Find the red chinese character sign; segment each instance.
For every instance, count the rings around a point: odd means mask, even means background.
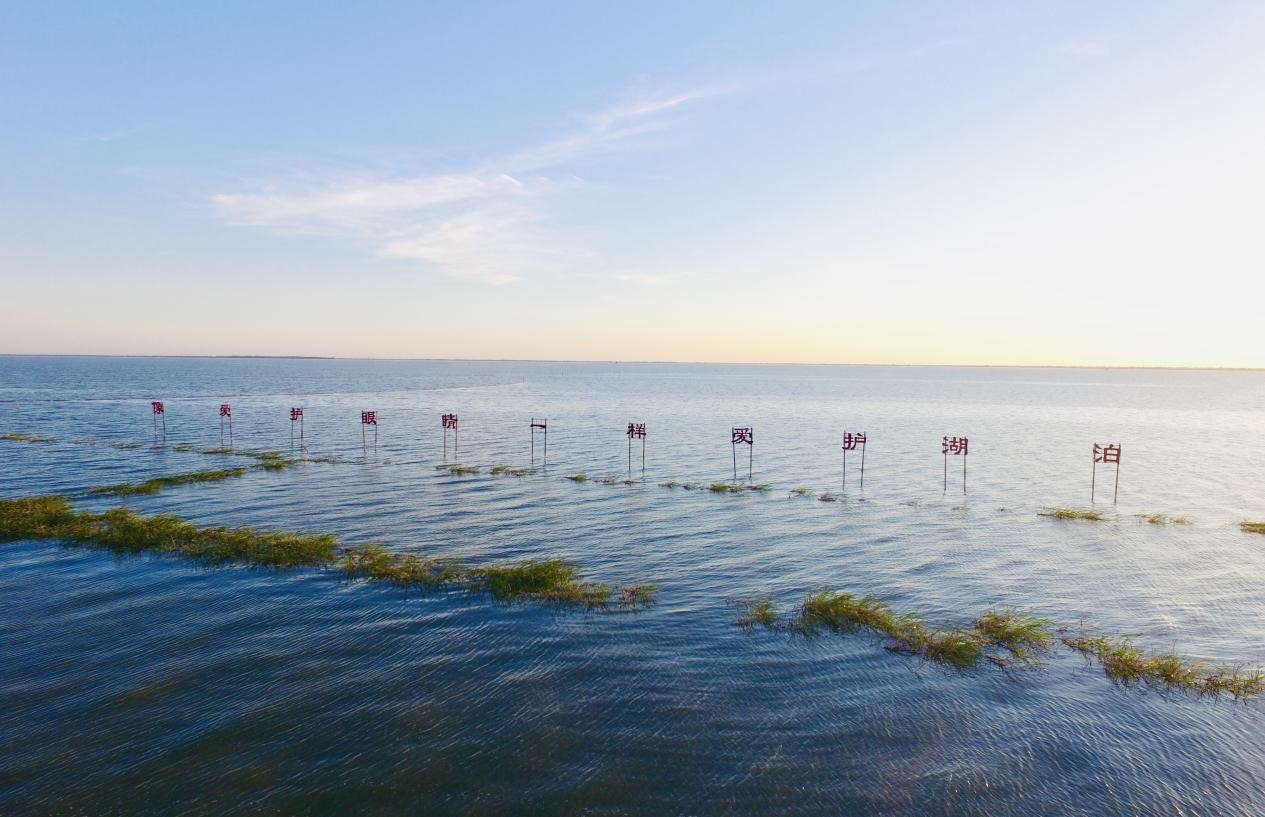
[[[290,444],[292,449],[294,445],[295,429],[295,424],[298,423],[300,448],[304,450],[304,409],[301,407],[292,407],[290,410],[291,434]]]
[[[856,451],[859,447],[861,454],[860,488],[863,492],[864,479],[865,457],[867,437],[865,432],[845,432],[842,442],[842,490],[846,493],[846,460],[848,451]]]
[[[362,447],[367,453],[367,426],[373,426],[374,430],[375,453],[377,451],[378,443],[378,411],[361,411],[362,440]]]
[[[159,419],[161,416],[162,427],[162,431],[165,437],[166,430],[165,419],[165,404],[161,401],[152,401],[151,405],[154,433],[157,436]]]
[[[947,464],[949,455],[961,456],[963,465],[962,478],[963,493],[966,494],[966,458],[969,453],[969,442],[967,437],[952,437],[944,436],[942,440],[942,452],[944,456],[944,491],[947,492]]]
[[[641,441],[641,469],[644,475],[645,463],[645,453],[646,427],[645,423],[628,422],[626,434],[628,441],[628,470],[631,475],[631,453],[633,440],[637,439]]]
[[[737,464],[736,448],[738,444],[747,444],[749,453],[749,471],[748,478],[750,482],[752,474],[753,448],[753,431],[752,427],[731,427],[731,447],[733,458],[733,469],[734,479],[737,479]]]
[[[531,461],[534,466],[534,456],[536,435],[539,430],[543,439],[543,455],[542,462],[547,464],[547,437],[548,423],[547,418],[538,419],[533,417],[530,422],[531,442]]]
[[[220,421],[220,446],[224,447],[225,431],[225,423],[227,420],[229,445],[230,449],[233,445],[232,414],[232,408],[230,404],[225,403],[220,405],[219,411]]]
[[[453,413],[447,413],[440,416],[444,435],[444,460],[447,461],[447,449],[449,432],[451,431],[453,439],[453,444],[454,458],[458,457],[457,450],[457,437],[459,425],[459,419],[457,414]]]
[[[1092,448],[1093,462],[1091,477],[1091,502],[1094,501],[1096,482],[1096,468],[1099,463],[1116,465],[1115,483],[1113,490],[1113,505],[1117,503],[1119,472],[1121,456],[1121,445],[1117,443],[1111,443],[1103,444],[1095,443]]]

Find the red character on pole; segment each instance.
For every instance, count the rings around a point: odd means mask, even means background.
[[[947,492],[947,459],[949,455],[963,456],[963,493],[966,494],[966,458],[969,453],[969,441],[967,437],[952,437],[944,436],[942,440],[942,452],[944,456],[944,491]]]
[[[644,475],[645,461],[646,424],[642,423],[628,422],[626,434],[628,441],[628,470],[631,475],[631,452],[632,442],[635,438],[641,440],[642,470]]]
[[[848,451],[854,451],[859,447],[861,451],[861,466],[860,487],[863,491],[866,446],[867,438],[865,432],[845,432],[842,442],[842,489],[846,493],[846,457]]]
[[[292,407],[290,410],[291,432],[291,448],[293,448],[294,442],[294,425],[297,421],[299,425],[299,438],[301,450],[305,450],[304,439],[304,409],[301,407]]]
[[[152,401],[151,404],[153,425],[154,429],[154,434],[157,435],[159,418],[161,415],[162,421],[162,431],[165,437],[166,430],[165,421],[165,404],[161,401]]]
[[[232,408],[230,404],[225,403],[220,405],[219,412],[221,426],[220,430],[221,434],[220,444],[222,448],[224,444],[224,436],[225,418],[228,422],[229,438],[229,448],[233,446],[232,437],[233,439],[232,424]]]
[[[1117,503],[1119,474],[1121,455],[1121,445],[1117,443],[1108,443],[1102,445],[1095,443],[1092,450],[1093,458],[1093,469],[1091,473],[1091,504],[1094,500],[1096,484],[1096,466],[1100,463],[1107,464],[1114,463],[1116,467],[1115,483],[1113,491],[1113,505]]]
[[[457,414],[453,413],[446,413],[441,416],[441,421],[444,434],[444,459],[447,460],[447,453],[448,431],[451,430],[453,435],[453,441],[454,457],[458,457],[457,450],[457,438],[459,426],[459,419]]]
[[[547,465],[547,433],[548,425],[547,418],[538,420],[532,416],[530,423],[531,439],[532,443],[531,450],[531,461],[534,466],[534,446],[537,428],[540,430],[543,436],[543,453],[542,462]]]
[[[753,449],[753,427],[733,427],[731,430],[731,446],[733,457],[733,469],[734,479],[737,480],[736,461],[736,446],[739,444],[746,444],[749,448],[749,482],[752,475]]]
[[[377,451],[378,443],[378,414],[376,410],[374,411],[361,411],[362,438],[362,447],[367,453],[367,443],[366,426],[373,426],[375,434],[375,452]]]

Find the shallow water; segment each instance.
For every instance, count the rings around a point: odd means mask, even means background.
[[[87,440],[153,442],[149,400],[167,401],[167,442],[219,445],[219,403],[232,402],[237,446],[289,450],[289,406],[303,405],[310,453],[349,459],[129,499],[140,512],[173,512],[199,522],[339,533],[347,543],[374,541],[481,563],[530,557],[571,558],[595,581],[656,583],[659,603],[647,611],[591,614],[496,604],[479,595],[412,591],[347,581],[330,572],[200,568],[175,558],[126,558],[44,542],[0,544],[0,813],[297,814],[1257,814],[1265,812],[1263,707],[1116,687],[1074,653],[1059,649],[1036,673],[951,672],[886,652],[864,635],[805,637],[737,627],[730,598],[771,593],[785,613],[819,585],[876,595],[941,624],[967,624],[986,608],[1011,605],[1211,661],[1265,662],[1265,537],[1239,531],[1239,519],[1265,517],[1265,373],[1225,372],[266,360],[0,358],[0,429],[59,437],[48,445],[0,442],[0,496],[76,492],[88,487],[222,466],[226,458],[166,450],[116,450]],[[529,417],[549,417],[549,466],[526,477],[454,476],[434,470],[444,451],[439,414],[460,413],[460,460],[477,466],[529,464]],[[1109,522],[1061,522],[1036,515],[1046,505],[1088,505],[1091,443],[1122,442],[1119,508],[1109,504],[1114,469],[1099,471],[1098,500]],[[768,494],[719,495],[658,487],[666,479],[707,483],[732,478],[731,425],[754,426],[753,479],[773,485]],[[832,504],[787,494],[795,485],[841,494],[839,438],[845,429],[869,433],[863,497],[850,456],[848,497]],[[627,422],[647,423],[645,485],[601,485],[595,478],[627,475]],[[943,492],[942,435],[970,436],[968,491],[961,493],[960,460],[950,461],[949,492]],[[378,451],[361,449],[360,410],[379,410]],[[1135,513],[1188,515],[1191,526],[1150,526]]]

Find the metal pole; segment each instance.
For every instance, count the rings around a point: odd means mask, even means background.
[[[846,493],[846,448],[842,448],[842,465],[841,488],[842,493]]]
[[[1120,463],[1117,459],[1117,468],[1115,480],[1115,486],[1113,492],[1113,505],[1115,505],[1117,501]]]
[[[447,431],[446,427],[443,431],[444,443],[444,449],[443,456],[445,463],[447,460]]]
[[[646,442],[644,437],[642,437],[642,457],[641,470],[644,478],[645,462],[645,452]]]
[[[752,478],[753,456],[753,442],[749,444],[749,470],[748,481],[751,482]]]
[[[631,476],[631,434],[628,438],[628,472]]]
[[[547,419],[546,417],[545,426],[543,433],[543,445],[542,464],[547,466],[547,436],[548,432],[547,425]]]
[[[944,483],[943,492],[947,494],[947,451],[944,454]]]
[[[736,443],[731,440],[731,448],[733,459],[733,478],[736,482]]]
[[[963,457],[963,494],[965,495],[967,491],[966,486],[966,479],[967,456],[964,452]]]
[[[865,462],[865,451],[867,443],[863,443],[862,448],[861,475],[860,473],[860,489],[863,493],[864,476]]]
[[[1094,502],[1096,486],[1096,471],[1097,459],[1093,457],[1093,463],[1091,471],[1091,504]]]

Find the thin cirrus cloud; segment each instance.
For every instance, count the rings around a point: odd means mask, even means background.
[[[727,88],[709,87],[613,107],[586,118],[575,132],[481,164],[464,172],[426,175],[394,180],[368,179],[329,181],[302,189],[217,193],[210,198],[215,211],[229,223],[295,234],[358,241],[382,256],[423,262],[429,268],[454,277],[497,283],[508,283],[540,271],[575,265],[579,261],[600,264],[600,259],[566,235],[547,226],[550,200],[579,186],[574,180],[559,181],[545,174],[574,161],[639,146],[638,137],[664,130],[670,123],[667,114],[691,102],[727,92]]]

